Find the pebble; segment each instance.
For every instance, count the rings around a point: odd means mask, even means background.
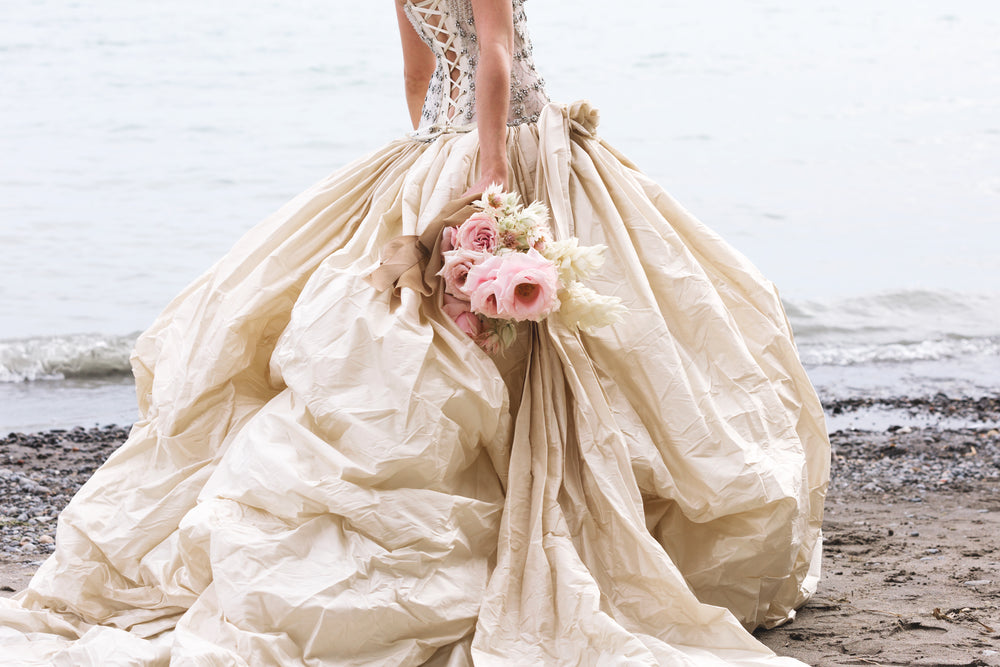
[[[6,559],[23,560],[23,556],[43,557],[54,550],[56,518],[79,488],[93,472],[127,437],[128,429],[116,426],[61,430],[35,434],[12,433],[0,440],[0,551]]]
[[[1000,395],[973,397],[952,397],[940,392],[931,397],[859,397],[823,400],[824,409],[832,415],[869,410],[905,412],[913,416],[923,413],[928,416],[942,414],[952,419],[957,418],[965,420],[970,423],[981,423],[995,435],[1000,433],[994,423],[1000,421]],[[895,433],[909,427],[903,425],[895,424],[888,427],[888,431]]]
[[[898,493],[903,501],[916,504],[926,504],[924,493],[946,490],[961,491],[974,481],[1000,481],[1000,430],[983,428],[942,429],[929,427],[898,427],[881,432],[875,431],[839,430],[830,434],[832,449],[831,487],[855,492],[859,489],[872,494]],[[1000,398],[981,401],[965,401],[969,410],[983,404],[986,417],[994,418],[994,411],[1000,411]],[[944,404],[945,399],[936,396],[931,402]],[[970,447],[971,438],[977,438],[975,447]]]

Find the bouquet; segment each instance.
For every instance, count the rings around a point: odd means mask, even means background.
[[[444,281],[443,309],[465,333],[491,354],[501,352],[517,338],[516,321],[540,321],[556,313],[567,326],[587,331],[620,321],[625,308],[619,298],[603,296],[581,283],[602,265],[605,245],[581,246],[575,237],[554,242],[548,227],[548,209],[537,200],[524,208],[517,193],[506,193],[495,183],[473,205],[476,211],[457,226],[445,226],[441,232],[440,244],[443,266],[437,273]]]

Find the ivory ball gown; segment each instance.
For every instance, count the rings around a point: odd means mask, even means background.
[[[405,12],[439,58],[418,131],[330,175],[251,230],[230,252],[175,299],[137,343],[133,358],[141,416],[124,445],[99,469],[59,517],[56,549],[24,592],[0,605],[0,658],[21,665],[776,665],[800,663],[775,656],[746,630],[786,622],[817,587],[829,450],[821,407],[800,363],[776,289],[754,267],[601,139],[590,106],[551,104],[533,66],[522,0],[513,0],[516,31],[508,138],[512,190],[550,207],[553,235],[608,246],[606,263],[590,286],[625,301],[625,321],[583,335],[553,318],[528,326],[506,355],[488,356],[441,311],[440,294],[378,292],[367,280],[386,241],[419,232],[478,177],[473,80],[478,46],[470,0],[409,0]]]

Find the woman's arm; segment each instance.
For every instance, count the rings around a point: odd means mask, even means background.
[[[436,60],[432,51],[421,39],[411,24],[398,0],[393,0],[396,7],[397,17],[403,53],[404,65],[404,79],[406,100],[413,128],[417,130],[420,120],[423,103],[430,79],[436,67]]]
[[[510,101],[510,77],[514,36],[512,4],[510,0],[472,0],[473,10],[480,53],[476,76],[476,110],[480,147],[481,177],[465,194],[481,193],[491,183],[499,183],[506,188],[508,181],[508,166],[506,145],[507,131],[506,125]]]

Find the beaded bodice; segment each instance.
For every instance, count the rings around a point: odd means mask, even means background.
[[[431,139],[444,132],[465,130],[474,126],[476,117],[475,77],[479,51],[471,0],[405,0],[405,11],[413,27],[435,54],[437,65],[430,82],[423,106],[421,121],[415,137]],[[537,120],[542,109],[549,100],[544,90],[544,82],[535,69],[523,5],[526,0],[513,0],[514,37],[511,74],[511,96],[507,125],[514,125]]]

